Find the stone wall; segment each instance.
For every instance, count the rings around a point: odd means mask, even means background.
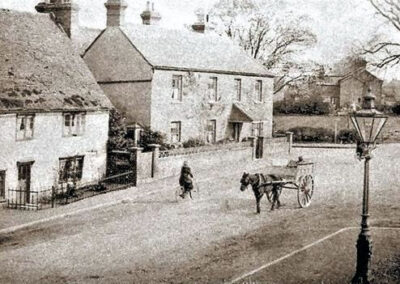
[[[216,141],[229,137],[229,118],[233,104],[236,100],[235,79],[241,79],[242,85],[242,89],[241,102],[248,104],[261,104],[265,107],[265,111],[267,119],[264,123],[264,136],[271,137],[272,131],[272,97],[273,79],[262,77],[238,76],[233,75],[210,73],[155,70],[152,83],[151,124],[152,128],[166,134],[168,139],[170,138],[170,123],[174,121],[181,121],[181,140],[185,141],[191,138],[200,138],[204,139],[208,120],[216,120]],[[182,75],[183,89],[182,101],[177,101],[172,99],[172,89],[171,84],[173,75]],[[208,86],[211,77],[216,77],[218,86],[218,98],[216,102],[208,96]],[[255,84],[257,80],[263,80],[263,102],[258,102],[255,92]],[[241,136],[245,137],[251,135],[250,127],[243,127]]]
[[[173,150],[160,152],[158,146],[153,148],[153,152],[143,153],[140,149],[134,148],[137,152],[137,184],[150,181],[154,179],[160,179],[179,175],[184,161],[188,161],[194,173],[201,171],[218,171],[220,167],[235,169],[244,165],[248,165],[252,163],[256,163],[264,165],[268,164],[272,164],[274,158],[278,158],[283,156],[287,156],[289,152],[289,144],[286,137],[276,139],[264,139],[264,154],[262,159],[256,159],[255,152],[255,141],[240,143],[233,143]]]

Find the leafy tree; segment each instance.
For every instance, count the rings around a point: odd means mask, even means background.
[[[126,126],[125,119],[115,108],[110,111],[109,124],[109,134],[108,147],[108,151],[125,149],[134,145],[133,139],[127,137],[127,130]]]

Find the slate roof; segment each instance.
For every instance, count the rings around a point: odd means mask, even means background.
[[[217,35],[196,33],[192,31],[180,30],[167,30],[156,26],[146,25],[128,25],[120,28],[131,42],[151,65],[156,68],[186,69],[197,71],[216,71],[230,73],[244,73],[250,75],[273,77],[273,75],[261,64],[246,54],[241,48],[237,46],[230,40]]]
[[[90,28],[81,26],[80,25],[79,29],[74,30],[75,33],[72,35],[72,39],[74,47],[77,49],[80,55],[83,55],[86,50],[98,36],[102,31],[101,29]]]
[[[254,122],[270,120],[269,112],[266,111],[265,104],[260,103],[256,103],[250,104],[237,102],[233,104],[232,111],[229,120],[233,122]]]
[[[0,9],[0,112],[35,111],[92,110],[107,109],[113,106],[98,85],[83,60],[75,50],[70,40],[46,14],[34,14],[4,10]]]

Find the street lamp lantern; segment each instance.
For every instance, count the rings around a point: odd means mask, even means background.
[[[384,126],[387,120],[387,117],[375,109],[375,97],[369,88],[367,95],[364,96],[363,108],[362,109],[351,114],[351,120],[357,132],[359,140],[357,143],[357,153],[360,159],[365,159],[364,180],[363,197],[362,214],[361,231],[358,238],[357,245],[357,264],[356,273],[352,280],[352,284],[368,284],[370,276],[370,267],[372,251],[372,246],[368,220],[369,194],[369,162],[371,158],[371,152],[375,147],[376,140]]]
[[[363,148],[374,146],[377,138],[386,122],[387,117],[375,109],[375,96],[372,94],[369,88],[367,95],[364,96],[363,109],[355,112],[351,115],[351,119],[354,126],[360,139],[360,143],[363,144]]]

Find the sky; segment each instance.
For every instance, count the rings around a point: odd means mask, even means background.
[[[317,45],[302,55],[305,61],[312,60],[321,63],[332,63],[347,55],[354,43],[365,42],[377,33],[391,34],[393,30],[374,10],[367,0],[269,0],[276,1],[281,5],[282,12],[290,11],[295,15],[307,15],[310,19],[309,25],[319,39]],[[153,0],[155,7],[161,14],[163,18],[160,24],[168,28],[183,28],[184,25],[193,23],[195,19],[194,11],[199,8],[208,9],[218,0]],[[104,28],[106,22],[104,0],[73,0],[79,5],[80,9],[79,17],[81,25],[99,28]],[[144,9],[148,0],[125,0],[128,4],[127,17],[126,22],[141,23],[140,14]],[[4,8],[35,12],[34,7],[40,0],[0,0],[0,8]]]

